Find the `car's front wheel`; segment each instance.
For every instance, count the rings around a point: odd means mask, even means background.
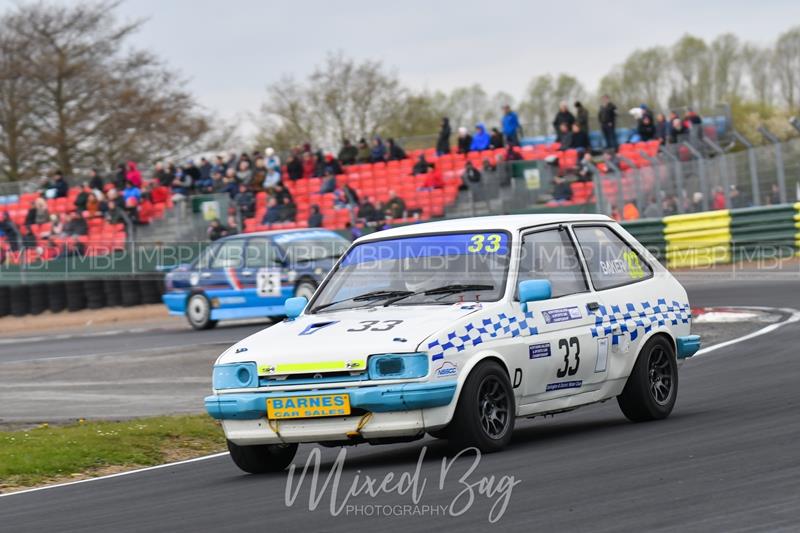
[[[227,439],[227,446],[231,457],[234,462],[241,470],[253,474],[258,474],[283,471],[293,460],[299,444],[283,444],[240,446]]]
[[[466,380],[460,395],[454,416],[447,429],[447,433],[450,444],[456,448],[477,447],[481,452],[489,453],[501,450],[510,442],[513,432],[515,416],[515,404],[513,390],[507,374],[500,365],[493,361],[487,361],[476,366]]]
[[[197,293],[191,296],[187,304],[186,313],[187,319],[190,325],[196,330],[200,330],[211,329],[217,325],[217,321],[210,318],[211,312],[211,306],[208,299],[205,295]]]
[[[308,281],[301,281],[295,289],[294,294],[295,297],[304,297],[310,301],[316,289],[316,285],[312,282]]]
[[[660,335],[650,339],[642,348],[633,369],[621,394],[617,397],[618,403],[624,415],[633,422],[640,422],[667,418],[671,412],[676,401],[678,388],[678,371],[675,353],[670,342],[664,337]]]

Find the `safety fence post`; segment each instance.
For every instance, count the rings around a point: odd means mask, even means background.
[[[751,183],[751,190],[753,205],[760,207],[761,203],[759,181],[757,169],[757,160],[754,147],[752,143],[749,140],[736,130],[732,130],[733,137],[746,148],[748,160]]]
[[[706,172],[705,159],[702,153],[694,147],[691,143],[685,141],[681,144],[686,147],[697,160],[698,172],[700,182],[700,186],[702,194],[702,207],[703,211],[709,211],[709,195],[708,178]]]
[[[781,141],[764,126],[757,129],[768,141],[772,143],[774,147],[779,191],[779,203],[787,203],[787,196],[785,176],[785,172]]]

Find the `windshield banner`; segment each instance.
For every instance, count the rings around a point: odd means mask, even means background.
[[[365,243],[353,248],[343,259],[341,265],[345,266],[378,261],[428,257],[464,255],[508,255],[508,234],[503,232],[487,232],[485,233],[474,233],[435,235],[395,239]]]

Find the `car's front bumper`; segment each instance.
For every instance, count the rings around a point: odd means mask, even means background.
[[[355,414],[339,417],[327,417],[270,421],[266,420],[266,399],[308,395],[310,391],[235,393],[210,396],[205,399],[206,408],[210,416],[221,420],[227,438],[240,445],[264,444],[282,442],[316,442],[349,440],[356,434],[365,440],[415,436],[432,427],[441,425],[441,408],[450,404],[455,396],[457,385],[456,380],[430,383],[414,383],[334,389],[327,389],[313,393],[338,394],[349,394],[351,408],[361,410],[366,414]]]

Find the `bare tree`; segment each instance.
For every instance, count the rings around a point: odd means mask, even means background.
[[[777,78],[781,94],[787,106],[791,109],[796,109],[800,104],[800,27],[795,27],[780,35],[776,43],[773,57],[774,61],[774,74]]]
[[[772,104],[774,91],[773,79],[771,74],[772,52],[770,49],[751,44],[746,44],[743,48],[742,56],[750,86],[752,94],[761,106],[768,106]]]

